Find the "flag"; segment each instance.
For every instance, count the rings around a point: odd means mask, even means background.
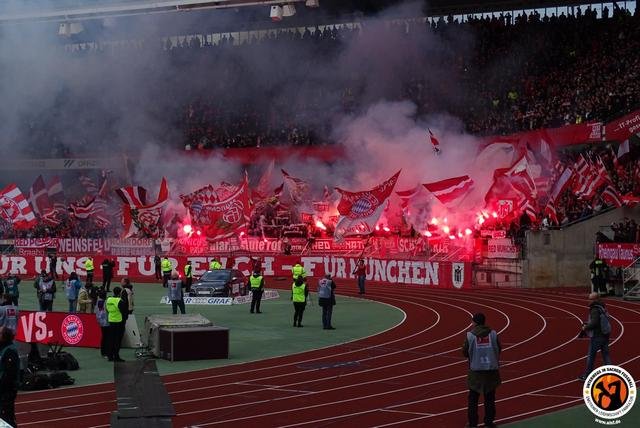
[[[82,185],[85,189],[86,193],[92,196],[98,193],[98,187],[95,183],[90,177],[83,175],[79,176],[79,180]]]
[[[36,179],[32,185],[30,189],[28,198],[31,205],[35,214],[42,215],[46,209],[52,209],[51,205],[44,180],[41,174]]]
[[[433,147],[434,152],[437,154],[441,153],[440,152],[440,145],[439,141],[435,136],[429,127],[428,130],[430,141]]]
[[[423,186],[437,198],[443,205],[451,205],[462,200],[465,195],[469,192],[473,185],[473,180],[468,175],[464,175],[435,182],[423,184]]]
[[[510,177],[513,186],[529,197],[537,198],[537,191],[535,181],[532,177],[530,163],[525,154],[508,169],[503,174]]]
[[[12,225],[16,229],[27,229],[33,227],[37,224],[37,220],[29,203],[18,187],[14,184],[10,184],[0,191],[0,217]]]
[[[168,187],[166,179],[163,176],[156,201],[151,204],[146,204],[147,193],[146,189],[140,186],[130,186],[116,189],[116,194],[118,194],[125,204],[122,207],[122,216],[124,229],[123,238],[134,236],[142,232],[146,237],[157,238],[162,236],[163,229],[161,220],[164,208],[168,201]]]
[[[227,199],[231,195],[238,191],[238,186],[231,184],[227,182],[223,181],[215,190],[216,196],[219,201]]]
[[[47,191],[49,198],[53,205],[54,209],[60,213],[65,212],[66,208],[65,198],[62,184],[59,176],[53,176],[50,181],[47,187]]]
[[[270,183],[275,164],[275,161],[272,159],[266,169],[263,173],[261,177],[255,190],[260,195],[266,195],[268,192],[269,183]]]
[[[607,203],[616,207],[622,207],[622,201],[620,196],[616,189],[612,185],[608,185],[602,192],[602,199]]]
[[[391,194],[397,181],[400,171],[387,180],[374,188],[366,191],[352,192],[336,188],[337,191],[341,194],[341,198],[337,208],[340,215],[334,234],[334,239],[340,241],[344,236],[359,235],[366,235],[372,233],[385,205],[384,203]]]
[[[551,189],[550,199],[553,203],[557,202],[557,201],[560,196],[566,189],[574,176],[574,170],[571,168],[565,168],[558,178],[554,184]]]
[[[42,175],[39,175],[36,179],[31,187],[29,194],[29,200],[35,213],[38,214],[44,223],[50,226],[58,226],[61,222],[59,215],[59,210],[55,208],[50,199],[49,194]]]
[[[624,205],[629,206],[634,206],[640,203],[640,196],[636,196],[631,192],[629,192],[621,197],[621,200]]]
[[[545,208],[544,213],[549,219],[550,221],[551,222],[557,225],[559,224],[557,213],[554,202],[550,199],[547,204]]]
[[[630,150],[629,145],[629,139],[627,139],[620,144],[618,148],[617,157],[617,161],[621,161],[624,156],[628,154]]]
[[[307,182],[299,178],[294,177],[290,175],[283,169],[281,170],[284,179],[284,183],[292,202],[296,204],[300,204],[307,199],[307,194],[309,190],[309,186]]]
[[[396,191],[395,193],[397,194],[401,201],[401,207],[403,211],[406,211],[409,205],[411,198],[413,198],[420,190],[420,185],[418,185],[412,189],[407,190],[403,191]]]
[[[240,231],[245,231],[247,222],[249,221],[249,201],[248,178],[245,173],[244,181],[237,188],[236,192],[224,200],[218,201],[210,197],[207,192],[201,192],[201,189],[188,195],[180,195],[184,205],[189,211],[193,225],[201,228],[206,237],[211,240],[225,239],[237,235]]]
[[[553,155],[549,144],[545,139],[541,139],[540,144],[540,151],[541,157],[545,160],[547,165],[551,165],[552,163]]]
[[[521,201],[521,202],[519,206],[520,210],[528,216],[533,223],[537,220],[537,210],[532,202],[530,198],[526,198]]]

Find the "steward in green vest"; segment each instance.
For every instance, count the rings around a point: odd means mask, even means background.
[[[294,327],[303,327],[302,323],[303,314],[306,307],[306,302],[308,294],[308,288],[302,276],[298,276],[295,280],[292,286],[292,299],[294,307]]]
[[[262,296],[264,288],[264,279],[259,270],[255,270],[249,278],[247,286],[249,287],[252,293],[252,298],[250,310],[250,313],[261,313],[260,306]]]
[[[209,270],[217,270],[222,268],[222,266],[220,262],[217,259],[213,258],[210,263],[209,268]]]
[[[187,293],[189,293],[192,285],[192,263],[191,261],[187,261],[185,267],[184,265],[185,283],[185,289]]]
[[[128,300],[121,298],[122,291],[121,287],[114,287],[112,297],[107,297],[105,306],[107,313],[107,319],[109,323],[109,335],[107,345],[107,356],[109,361],[121,362],[125,360],[120,358],[119,352],[124,334],[126,321],[128,316]]]
[[[86,282],[89,283],[93,283],[94,273],[94,267],[93,260],[91,256],[90,255],[84,263],[84,265],[86,272],[86,277],[87,275]]]
[[[163,287],[167,288],[167,281],[171,279],[172,269],[173,269],[172,265],[167,256],[166,256],[162,259],[161,263],[161,267],[163,279]]]

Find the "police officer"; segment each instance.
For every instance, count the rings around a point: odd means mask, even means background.
[[[13,305],[18,306],[19,290],[18,286],[21,281],[17,275],[11,275],[3,281],[3,287],[0,287],[0,294],[4,293],[8,295]]]
[[[180,309],[181,314],[186,314],[184,300],[182,288],[186,285],[184,285],[183,281],[179,279],[178,273],[174,271],[171,278],[168,282],[168,297],[171,302],[172,306],[172,312],[174,315],[177,314],[177,309]]]
[[[0,325],[10,329],[15,333],[17,329],[19,312],[17,306],[13,304],[11,298],[8,294],[3,294],[5,295],[0,296]]]
[[[89,283],[93,283],[94,267],[93,260],[94,259],[90,256],[89,255],[85,261],[84,265],[86,272],[86,277],[87,275],[86,282]]]
[[[164,257],[161,262],[161,266],[163,277],[163,287],[167,288],[167,283],[171,278],[172,268],[173,270],[172,265],[167,256],[164,256]]]
[[[193,278],[192,277],[192,263],[191,261],[187,261],[185,267],[184,265],[185,283],[185,289],[187,293],[190,293]]]
[[[264,288],[264,279],[259,270],[254,270],[253,274],[249,278],[247,286],[249,287],[252,293],[252,298],[250,310],[250,313],[261,313],[260,306],[262,296]]]
[[[124,335],[126,320],[128,316],[128,306],[127,302],[121,299],[121,295],[122,289],[117,285],[113,290],[113,296],[106,299],[106,308],[109,325],[109,343],[107,356],[109,361],[121,362],[125,360],[120,358],[119,352],[121,345],[122,339]]]
[[[294,281],[299,277],[300,277],[304,280],[306,280],[306,272],[302,265],[300,263],[296,263],[292,268],[292,276]]]
[[[303,278],[300,274],[294,281],[292,287],[292,299],[294,307],[294,327],[304,327],[301,323],[303,316],[304,311],[306,307],[306,303],[308,294],[308,288],[305,283]]]
[[[211,261],[209,266],[209,270],[217,270],[222,268],[222,266],[220,262],[214,257]]]
[[[467,332],[462,350],[463,355],[469,360],[469,368],[467,380],[469,390],[468,397],[468,426],[474,427],[478,425],[478,403],[480,394],[484,394],[484,406],[485,410],[484,423],[485,427],[494,427],[495,411],[495,391],[501,383],[499,371],[499,355],[501,351],[501,345],[496,331],[485,325],[485,314],[476,312],[471,319],[476,324],[472,331]]]

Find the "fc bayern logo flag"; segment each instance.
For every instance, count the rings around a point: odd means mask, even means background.
[[[342,196],[337,208],[341,216],[336,227],[334,234],[334,239],[341,240],[343,236],[358,235],[365,235],[371,233],[374,229],[375,225],[384,209],[384,203],[389,197],[393,191],[400,173],[400,170],[389,179],[371,190],[358,192],[351,192],[336,188],[336,189]]]

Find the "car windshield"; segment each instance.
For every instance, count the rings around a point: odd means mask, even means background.
[[[230,271],[224,270],[216,270],[214,271],[208,271],[199,279],[202,281],[225,281],[229,279],[230,275]]]

